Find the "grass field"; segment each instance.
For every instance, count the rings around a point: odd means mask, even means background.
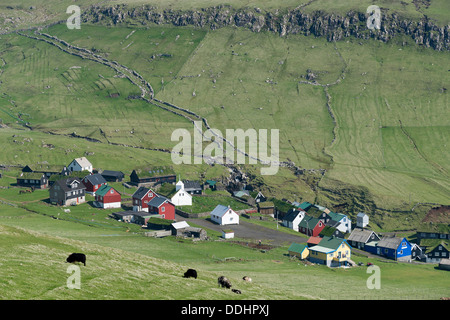
[[[378,207],[410,206],[418,202],[446,203],[448,199],[449,155],[445,148],[448,142],[448,100],[445,85],[447,54],[410,45],[384,44],[372,40],[362,41],[352,39],[334,44],[321,39],[292,35],[283,38],[264,32],[256,34],[246,30],[228,28],[207,32],[190,28],[155,26],[148,28],[112,28],[86,25],[80,30],[69,30],[62,24],[45,31],[73,44],[95,50],[100,54],[136,70],[153,85],[157,98],[189,109],[206,118],[211,126],[224,132],[226,128],[280,129],[280,159],[294,161],[298,166],[306,168],[324,168],[328,170],[320,185],[327,188],[331,179],[366,188],[372,193]],[[139,100],[127,99],[139,90],[125,79],[119,77],[108,67],[65,54],[53,46],[16,35],[8,35],[0,51],[7,64],[3,67],[0,106],[6,123],[15,121],[19,116],[37,130],[65,134],[75,133],[102,141],[152,148],[172,149],[171,133],[178,127],[193,131],[192,123],[183,118]],[[264,176],[264,184],[279,196],[292,185],[280,181],[293,181],[298,199],[314,200],[317,195],[305,181],[281,170],[278,176]],[[321,86],[305,83],[307,72],[314,72],[318,84],[331,84],[326,91]],[[139,152],[133,150],[126,161],[108,156],[108,162],[116,168]],[[10,163],[26,163],[12,152],[5,155]],[[163,165],[170,164],[169,158],[161,154],[157,159],[165,158]],[[152,154],[146,158],[148,162],[156,162]],[[107,147],[113,153],[122,148]],[[337,119],[335,126],[329,112]]]
[[[171,237],[162,239],[147,238],[135,233],[99,225],[89,225],[75,221],[59,220],[6,205],[0,204],[0,224],[2,264],[0,270],[1,299],[192,299],[196,300],[207,299],[281,299],[285,300],[298,299],[437,299],[450,294],[448,274],[432,265],[416,265],[388,263],[362,257],[352,256],[353,261],[374,262],[381,268],[381,290],[369,290],[366,285],[368,275],[364,266],[350,269],[332,269],[322,266],[308,266],[287,257],[287,246],[270,250],[265,253],[225,241],[215,241],[197,242],[177,240]],[[65,258],[72,252],[84,252],[87,256],[87,266],[81,266],[81,290],[69,290],[66,285],[67,278]],[[242,289],[243,295],[236,295],[227,290],[217,288],[216,278],[224,273],[230,278],[235,288]],[[196,268],[199,273],[199,279],[183,279],[182,275],[187,268]],[[251,284],[244,283],[241,279],[246,274],[254,280]],[[209,235],[217,240],[217,235],[208,231]],[[184,290],[173,290],[180,287]]]

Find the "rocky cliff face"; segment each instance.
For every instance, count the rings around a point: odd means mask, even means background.
[[[318,11],[313,13],[305,13],[298,9],[281,12],[277,10],[270,12],[264,12],[258,8],[235,9],[229,6],[223,5],[195,10],[182,11],[172,10],[163,10],[151,6],[131,7],[124,5],[117,5],[110,7],[92,7],[84,13],[83,20],[87,22],[117,24],[132,22],[146,25],[151,23],[162,24],[171,24],[177,26],[193,26],[203,28],[215,29],[227,26],[234,26],[247,28],[255,32],[268,31],[275,32],[282,36],[289,34],[300,34],[324,37],[329,41],[338,41],[347,37],[354,37],[364,39],[373,38],[386,42],[398,35],[402,34],[410,36],[415,43],[441,51],[450,49],[450,25],[444,26],[438,26],[425,17],[420,20],[413,20],[399,16],[395,13],[389,14],[381,13],[381,29],[369,30],[366,25],[369,14],[351,11],[343,16]]]

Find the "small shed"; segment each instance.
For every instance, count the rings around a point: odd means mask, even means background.
[[[366,214],[362,212],[359,212],[357,215],[357,227],[359,228],[363,228],[367,226],[369,222],[369,216]]]
[[[173,235],[177,236],[182,235],[183,230],[191,226],[185,221],[179,221],[181,222],[176,222],[171,224],[170,229],[171,227],[172,235]]]
[[[293,256],[297,257],[302,260],[305,259],[307,259],[309,255],[309,249],[307,245],[305,244],[292,243],[290,247],[288,248],[289,256]]]
[[[213,191],[217,190],[216,189],[217,182],[213,180],[206,180],[205,184],[205,188],[208,187]]]
[[[229,239],[234,238],[234,231],[230,229],[226,229],[222,230],[222,237],[225,239]]]
[[[259,213],[264,214],[274,214],[275,212],[275,206],[273,202],[269,201],[265,201],[263,202],[259,202],[258,205],[258,209]]]

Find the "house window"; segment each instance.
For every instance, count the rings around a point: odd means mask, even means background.
[[[165,212],[165,207],[162,207],[161,210],[161,212]]]
[[[153,196],[152,192],[151,194],[150,192],[148,195],[149,198]]]
[[[115,192],[111,189],[110,192],[112,194]]]

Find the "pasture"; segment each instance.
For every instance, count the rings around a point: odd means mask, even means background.
[[[147,299],[156,300],[165,299],[222,300],[244,299],[273,300],[318,299],[384,299],[437,299],[450,293],[448,272],[436,269],[434,265],[415,265],[386,262],[353,255],[354,262],[373,262],[381,268],[381,290],[369,290],[366,285],[368,276],[366,266],[347,269],[332,269],[318,265],[306,265],[287,256],[288,245],[263,252],[228,241],[218,240],[217,235],[207,230],[213,239],[203,242],[193,242],[189,240],[179,240],[172,237],[160,239],[148,238],[133,232],[126,232],[124,228],[112,229],[106,225],[81,223],[76,221],[56,220],[44,215],[0,204],[0,251],[2,258],[0,272],[1,299]],[[87,257],[86,267],[81,266],[81,290],[68,289],[66,283],[68,276],[66,258],[71,252],[84,252]],[[242,289],[243,295],[236,295],[228,290],[218,288],[216,283],[218,275],[225,275],[231,279],[234,288]],[[195,268],[199,273],[199,279],[185,279],[181,276],[189,268]],[[253,279],[252,283],[246,283],[241,280],[245,274]]]

